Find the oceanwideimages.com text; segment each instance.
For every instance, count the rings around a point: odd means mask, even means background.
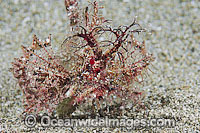
[[[175,127],[176,123],[175,119],[153,118],[154,119],[112,119],[107,117],[107,116],[104,118],[97,117],[94,119],[89,118],[87,119],[59,119],[51,118],[48,116],[42,116],[39,122],[37,121],[35,116],[33,115],[27,115],[24,121],[26,126],[32,128],[36,126],[36,124],[38,124],[43,127],[124,127],[132,129],[134,128],[138,128],[157,127],[167,127],[171,128]]]

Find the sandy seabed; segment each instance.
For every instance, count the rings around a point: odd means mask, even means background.
[[[125,117],[150,119],[155,118],[174,118],[176,122],[176,126],[171,128],[167,127],[153,127],[131,130],[134,132],[200,132],[200,56],[200,2],[197,0],[139,0],[101,0],[100,2],[105,8],[101,11],[106,18],[113,20],[114,26],[130,24],[133,20],[134,16],[137,16],[138,22],[150,32],[141,37],[146,41],[147,49],[154,55],[156,59],[153,64],[156,67],[152,69],[153,73],[145,80],[145,84],[141,89],[146,92],[146,96],[143,102],[147,108],[138,111],[124,112]],[[28,129],[21,120],[21,115],[24,110],[22,104],[22,94],[18,85],[12,74],[9,70],[14,57],[19,57],[21,51],[20,46],[23,45],[27,46],[31,44],[33,33],[42,38],[46,38],[50,32],[53,38],[53,45],[58,45],[63,41],[68,33],[68,27],[67,18],[63,1],[45,0],[35,1],[37,0],[0,0],[0,98],[1,105],[0,120],[0,131],[9,131],[24,132],[28,131],[43,132],[71,132],[75,131],[92,132],[98,131],[111,132],[126,132],[126,130],[118,127],[114,128],[109,127],[105,128],[90,127],[62,128],[48,128],[45,130],[38,128],[32,129]],[[82,4],[88,3],[82,0]]]

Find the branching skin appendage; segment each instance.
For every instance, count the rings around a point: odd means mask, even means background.
[[[83,9],[79,9],[77,0],[65,0],[65,5],[70,23],[72,34],[63,41],[60,51],[59,56],[51,50],[51,35],[43,42],[34,35],[32,45],[28,47],[22,46],[23,55],[19,58],[14,59],[12,70],[15,78],[17,78],[20,87],[21,87],[25,97],[24,104],[27,113],[32,112],[48,111],[50,113],[54,112],[55,110],[59,117],[69,117],[78,108],[80,109],[85,106],[89,105],[91,108],[99,110],[105,110],[104,103],[111,107],[120,105],[125,107],[128,101],[137,104],[143,98],[143,94],[136,85],[136,82],[140,84],[143,82],[145,73],[146,75],[149,67],[154,59],[152,54],[148,54],[145,46],[145,42],[140,42],[135,39],[134,34],[139,34],[146,31],[137,23],[136,18],[129,26],[120,26],[117,28],[112,28],[109,24],[110,21],[103,18],[98,12],[100,9],[97,2],[90,3],[90,6]],[[82,16],[80,12],[85,12]]]

